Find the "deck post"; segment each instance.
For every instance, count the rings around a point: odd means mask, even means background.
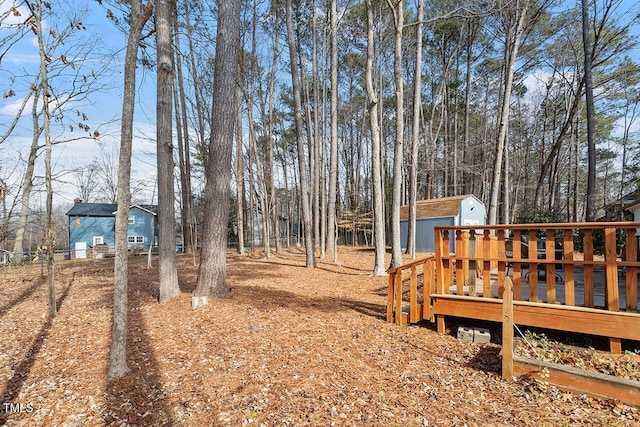
[[[389,274],[388,285],[387,309],[386,318],[388,323],[394,322],[394,305],[395,291],[394,287],[395,283],[395,274],[398,273],[394,271]]]
[[[399,325],[405,324],[404,322],[402,308],[402,295],[403,297],[402,275],[401,271],[396,271],[394,283],[394,296],[395,318],[395,323]]]
[[[502,306],[503,310],[502,331],[502,378],[506,380],[511,380],[514,374],[513,359],[513,298],[512,283],[511,279],[507,276],[504,282],[504,290],[502,298],[503,302]]]
[[[415,264],[411,265],[410,282],[410,304],[409,323],[415,323],[422,319],[422,313],[419,313],[418,301],[417,294],[417,268]]]

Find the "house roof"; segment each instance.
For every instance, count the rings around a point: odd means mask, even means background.
[[[67,212],[66,216],[83,216],[106,217],[114,217],[117,210],[117,204],[107,203],[75,203],[73,207]],[[137,208],[153,214],[157,216],[158,209],[157,205],[132,205],[131,208]]]
[[[459,214],[462,201],[474,196],[470,194],[465,195],[455,196],[435,199],[421,200],[416,202],[416,218],[424,218],[447,217],[455,216]],[[409,205],[405,205],[400,207],[400,220],[408,220],[409,216]]]

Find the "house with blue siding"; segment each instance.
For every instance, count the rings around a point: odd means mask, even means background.
[[[115,216],[118,205],[109,203],[84,203],[77,199],[72,207],[67,213],[69,224],[69,232],[70,252],[71,256],[83,257],[87,250],[92,248],[95,250],[100,249],[111,254],[115,245]],[[156,247],[158,234],[157,213],[157,205],[131,205],[128,222],[128,244],[130,249],[141,250],[148,250],[150,244]]]

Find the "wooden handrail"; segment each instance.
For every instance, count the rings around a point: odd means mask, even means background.
[[[429,298],[434,290],[432,277],[435,273],[435,256],[428,256],[388,270],[389,276],[389,286],[386,318],[388,322],[394,322],[398,324],[415,323],[424,318],[423,307],[425,302],[429,308]],[[409,313],[403,313],[403,283],[402,272],[410,269],[409,300]],[[418,304],[418,279],[421,275],[423,279],[423,304]],[[419,266],[422,266],[422,271],[420,275],[417,270]],[[427,274],[424,273],[426,268]]]
[[[590,223],[518,224],[463,226],[435,226],[435,255],[389,269],[389,297],[387,321],[399,323],[414,322],[427,318],[438,321],[438,330],[444,330],[444,318],[432,304],[435,298],[453,295],[472,297],[479,296],[484,299],[501,298],[507,276],[513,282],[513,301],[526,301],[554,306],[560,303],[569,307],[595,308],[611,312],[624,310],[637,316],[638,306],[638,275],[640,263],[637,233],[640,229],[639,222],[596,222]],[[403,315],[403,272],[410,270],[409,311]],[[421,274],[425,288],[423,305],[419,304],[416,287]],[[612,352],[621,349],[620,341],[610,335]],[[604,288],[604,304],[596,299],[595,289],[602,289],[602,284]],[[575,257],[576,246],[582,249],[583,257]],[[622,277],[627,285],[619,289],[618,284]],[[596,254],[595,247],[602,247],[602,253]],[[540,233],[549,237],[539,240]],[[422,274],[416,270],[423,265]],[[624,295],[625,303],[619,303]]]

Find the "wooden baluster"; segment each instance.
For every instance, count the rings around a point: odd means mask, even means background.
[[[418,301],[417,294],[417,268],[415,264],[411,265],[410,286],[410,316],[409,323],[415,323],[421,320],[421,313],[419,313]]]
[[[431,296],[435,289],[435,259],[429,259],[425,265],[426,269],[424,273],[425,301],[424,299],[426,305],[428,301],[428,313],[423,310],[424,316],[422,317],[428,317],[431,322],[434,322],[435,320],[433,316]]]
[[[604,228],[605,242],[605,287],[606,303],[608,311],[619,311],[619,292],[618,285],[617,262],[617,251],[616,230],[615,226],[608,226]],[[618,338],[610,338],[610,349],[611,353],[618,354],[622,352],[621,340]]]
[[[613,311],[619,311],[619,294],[617,268],[617,251],[616,230],[615,226],[610,226],[604,228],[605,242],[605,285],[606,305],[608,310]]]
[[[469,292],[469,296],[476,296],[476,259],[471,260],[471,259],[467,261],[466,282]],[[470,230],[469,237],[468,252],[469,258],[476,258],[476,247],[477,243],[476,234],[475,230]]]
[[[572,229],[566,229],[564,232],[563,251],[564,253],[563,257],[564,261],[565,281],[565,303],[571,306],[575,306],[575,291],[574,270],[574,266],[573,262],[574,258],[574,249]]]
[[[388,291],[387,312],[387,322],[391,323],[394,322],[393,312],[394,308],[395,286],[395,276],[396,272],[392,271],[389,275]]]
[[[535,229],[531,229],[527,232],[529,233],[528,237],[529,251],[528,256],[529,260],[529,297],[531,302],[538,302],[538,265],[537,261],[538,253],[537,237]]]
[[[490,236],[491,245],[490,246],[491,270],[497,270],[498,268],[497,261],[498,255],[498,251],[497,238],[495,235],[495,231],[494,229],[494,234]]]
[[[442,291],[443,294],[450,294],[449,288],[452,283],[453,275],[453,264],[450,257],[450,230],[443,230],[443,243],[442,247],[443,265],[443,277],[444,281]]]
[[[594,267],[592,263],[589,263],[594,260],[593,240],[592,229],[584,229],[583,247],[585,264],[584,265],[584,282],[583,286],[584,294],[584,306],[589,307],[595,307],[594,284]]]
[[[626,311],[637,311],[638,307],[638,268],[635,266],[627,265],[626,270]],[[626,230],[627,235],[626,240],[625,257],[627,262],[637,262],[638,258],[638,241],[635,228],[631,228]]]
[[[491,238],[489,229],[485,229],[483,237],[483,255],[484,259],[483,264],[483,297],[487,298],[491,298],[491,263],[490,259],[491,253]]]
[[[545,269],[545,279],[547,287],[546,293],[547,303],[556,303],[556,280],[555,273],[556,275],[555,258],[555,245],[554,230],[550,229],[546,229],[546,235],[545,250],[547,263]]]
[[[455,271],[456,293],[458,295],[464,295],[464,284],[465,280],[464,267],[464,259],[466,255],[466,243],[464,237],[464,233],[460,230],[456,230],[455,265]]]
[[[475,258],[479,259],[476,263],[476,277],[483,277],[484,265],[480,260],[484,258],[484,244],[483,235],[479,235],[477,231],[476,232]]]
[[[504,291],[504,287],[506,264],[506,258],[505,231],[506,230],[501,229],[498,230],[497,245],[497,255],[496,253],[498,259],[497,263],[498,277],[498,298],[502,298]]]
[[[521,282],[522,278],[521,275],[522,267],[521,262],[516,260],[522,258],[521,245],[521,230],[513,230],[512,251],[512,256],[513,282],[513,300],[521,300]]]
[[[399,325],[405,324],[404,322],[402,308],[402,295],[403,291],[402,278],[402,272],[400,270],[396,271],[394,284],[395,292],[394,304],[395,308],[395,323]]]
[[[442,256],[443,252],[443,248],[444,244],[442,230],[435,230],[435,246],[436,268],[436,285],[438,294],[445,294],[444,290],[445,288],[444,269],[445,271],[444,264],[445,261]]]

